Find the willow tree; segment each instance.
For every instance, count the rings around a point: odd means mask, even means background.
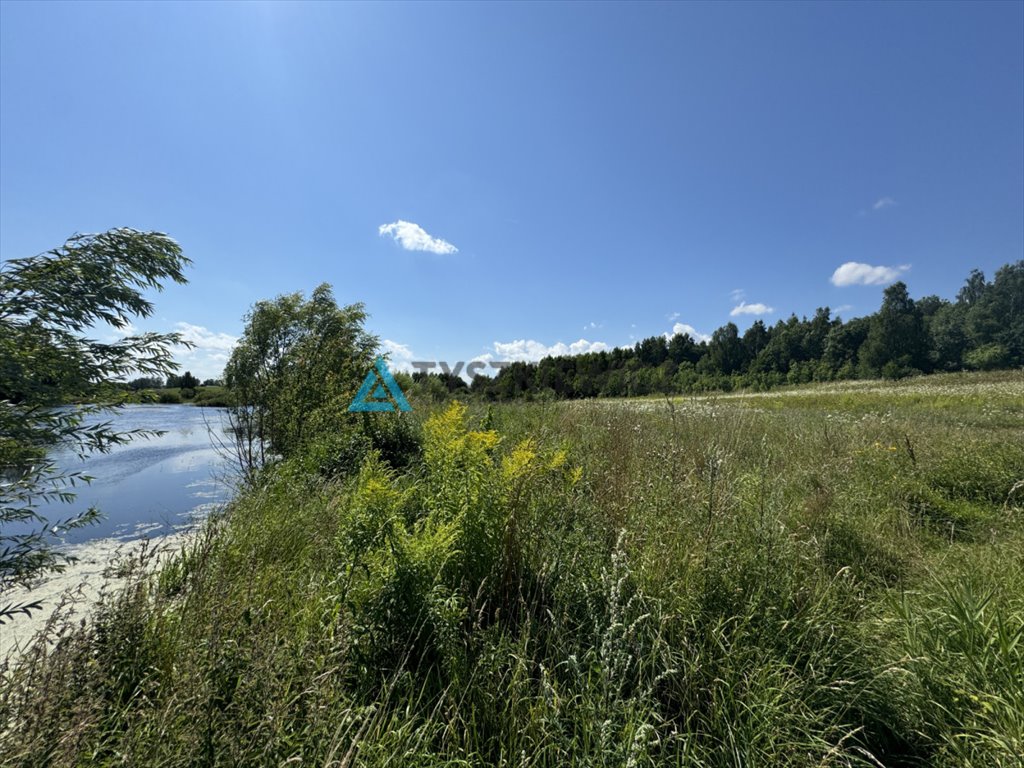
[[[88,480],[81,472],[60,470],[51,457],[55,449],[70,449],[82,457],[151,433],[141,430],[119,431],[103,415],[123,402],[122,380],[130,375],[163,376],[176,369],[171,347],[183,343],[177,334],[130,333],[132,319],[151,316],[154,307],[143,292],[162,288],[165,282],[186,283],[183,270],[189,263],[176,242],[165,234],[122,228],[99,234],[75,235],[59,247],[35,256],[4,261],[0,268],[0,623],[41,606],[35,602],[15,604],[1,599],[16,584],[27,584],[43,573],[61,569],[73,559],[57,550],[56,533],[94,521],[99,513],[94,509],[58,522],[44,519],[38,510],[41,503],[73,500],[75,486]],[[88,335],[105,324],[126,333],[113,342],[101,342]]]
[[[378,339],[363,328],[367,315],[361,303],[338,307],[329,284],[323,283],[308,298],[294,292],[256,303],[247,315],[244,331],[225,368],[225,381],[238,405],[231,409],[237,456],[242,471],[249,479],[270,455],[288,457],[315,446],[324,461],[344,463],[350,448],[357,453],[355,428],[359,420],[347,410],[378,350]]]

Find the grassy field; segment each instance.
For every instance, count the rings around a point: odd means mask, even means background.
[[[1024,744],[1024,373],[932,376],[895,383],[853,382],[755,395],[462,407],[419,407],[411,417],[422,451],[401,468],[372,457],[347,478],[325,479],[296,459],[268,473],[193,545],[155,576],[144,576],[143,562],[122,564],[140,574],[126,590],[109,593],[90,627],[52,625],[53,640],[2,671],[0,761],[13,765],[646,766],[1020,766]]]

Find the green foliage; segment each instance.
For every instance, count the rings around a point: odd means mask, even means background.
[[[194,390],[199,386],[200,382],[190,371],[187,371],[181,375],[172,374],[167,377],[165,386],[169,389],[177,388],[182,389]]]
[[[317,287],[307,301],[300,293],[279,296],[275,300],[258,302],[247,315],[245,329],[225,369],[225,381],[237,403],[233,411],[243,469],[250,473],[271,455],[294,456],[307,444],[315,443],[326,468],[332,464],[331,455],[360,455],[352,447],[359,439],[357,421],[346,410],[373,361],[378,340],[363,329],[366,314],[361,303],[339,308],[327,283]]]
[[[909,296],[906,285],[900,281],[885,289],[882,305],[879,311],[872,319],[868,335],[860,351],[859,355],[863,369],[869,375],[881,372],[883,377],[892,379],[899,378],[926,367],[927,340],[923,317],[920,310]]]
[[[220,385],[204,385],[198,388],[192,401],[194,405],[210,407],[228,407],[233,406],[234,402],[229,391],[224,387]]]
[[[712,396],[683,402],[506,404],[477,410],[458,405],[400,415],[383,430],[410,428],[420,448],[402,468],[369,449],[354,473],[325,477],[301,452],[266,469],[205,532],[152,577],[139,565],[126,589],[110,590],[88,627],[53,623],[51,639],[0,672],[0,719],[11,725],[1,737],[10,764],[324,765],[647,766],[1015,766],[1021,753],[1021,674],[1024,661],[1024,544],[1019,374],[961,374],[889,384],[861,383],[758,396]],[[976,516],[969,535],[952,535],[939,516],[952,510]]]
[[[633,347],[574,356],[547,357],[536,363],[514,363],[502,369],[493,380],[482,377],[472,384],[471,393],[484,400],[533,399],[542,393],[557,398],[615,397],[729,391],[742,388],[761,392],[781,385],[861,378],[901,379],[918,374],[967,369],[986,370],[1024,367],[1024,261],[999,268],[991,284],[975,269],[954,304],[931,295],[914,302],[901,282],[886,288],[881,308],[874,314],[844,322],[824,306],[812,318],[792,316],[769,327],[756,320],[741,337],[732,322],[716,330],[708,340],[698,343],[687,334],[643,339]],[[429,382],[428,399],[439,402],[447,398],[442,382]]]
[[[137,391],[149,389],[158,389],[163,387],[164,380],[157,377],[150,376],[146,377],[138,377],[130,381],[128,385],[129,389],[133,391]]]
[[[146,432],[118,433],[98,416],[124,401],[124,389],[115,381],[135,372],[156,378],[172,370],[171,345],[182,343],[177,334],[128,334],[111,343],[99,342],[84,335],[103,322],[117,329],[129,329],[131,318],[151,316],[154,307],[142,294],[146,289],[160,289],[165,281],[186,282],[182,271],[189,264],[177,243],[162,233],[117,229],[94,235],[76,235],[60,247],[40,255],[6,261],[0,268],[0,472],[4,480],[0,485],[0,592],[68,562],[52,545],[52,533],[95,520],[96,510],[57,524],[42,519],[36,511],[40,501],[71,501],[76,485],[89,480],[80,473],[61,473],[47,456],[56,448],[69,448],[80,455],[108,449]],[[27,613],[38,605],[0,605],[0,623],[19,612]],[[29,522],[48,526],[29,533],[8,533],[9,526]],[[86,405],[65,407],[70,401]]]
[[[968,352],[964,356],[964,361],[967,367],[976,370],[994,370],[1007,367],[1010,360],[1010,355],[1006,347],[997,343],[989,343]]]
[[[414,485],[399,481],[388,466],[371,453],[360,473],[351,504],[353,528],[342,535],[342,562],[357,571],[364,567],[369,577],[353,581],[354,597],[369,620],[363,631],[369,636],[357,644],[372,654],[363,663],[375,669],[394,670],[398,664],[430,658],[439,660],[450,675],[464,667],[464,626],[470,621],[517,623],[540,585],[540,565],[528,556],[541,549],[535,539],[544,512],[572,501],[572,490],[580,475],[567,466],[565,452],[541,454],[530,440],[517,445],[500,461],[494,456],[500,440],[495,432],[469,430],[465,423],[465,408],[457,403],[429,419],[424,426],[423,463]]]
[[[936,763],[963,766],[1015,766],[1024,752],[1024,642],[1024,601],[1019,593],[1007,593],[982,582],[975,576],[967,574],[951,579],[939,578],[934,593],[904,595],[895,605],[903,632],[902,645],[909,660],[908,666],[922,686],[921,696],[926,700],[926,727],[939,745]]]
[[[392,413],[361,413],[360,430],[367,440],[369,449],[375,452],[390,466],[397,469],[403,469],[410,466],[419,458],[422,447],[422,433],[419,422],[410,414],[396,412]]]

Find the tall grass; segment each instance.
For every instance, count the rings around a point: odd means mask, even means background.
[[[509,405],[483,411],[454,406],[424,415],[420,454],[397,467],[373,452],[351,473],[327,477],[298,460],[268,470],[168,566],[153,575],[141,566],[127,588],[110,592],[87,626],[50,626],[51,639],[3,669],[0,715],[6,723],[0,757],[11,765],[359,765],[632,766],[1019,765],[1024,741],[1024,571],[1021,497],[1010,492],[1024,473],[1023,431],[1010,403],[997,407],[998,432],[978,428],[974,411],[893,400],[884,412],[849,403],[829,411],[792,397],[785,406],[759,409],[756,400]]]

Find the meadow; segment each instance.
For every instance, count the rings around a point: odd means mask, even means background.
[[[128,585],[109,590],[86,625],[54,619],[32,651],[0,669],[0,761],[8,765],[643,766],[1020,766],[1024,737],[1024,371],[813,385],[761,394],[509,404],[416,403],[414,413],[389,417],[389,437],[350,471],[331,474],[302,454],[266,470],[173,561],[154,572],[144,556],[117,564]]]

